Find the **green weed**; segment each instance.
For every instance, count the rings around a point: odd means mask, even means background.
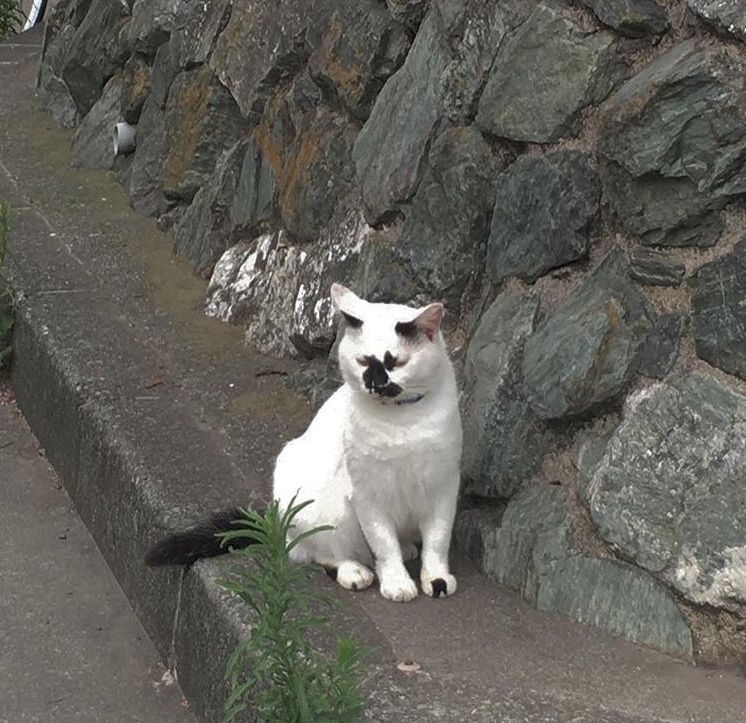
[[[240,528],[222,535],[224,546],[243,538],[257,543],[240,550],[232,550],[232,557],[248,559],[250,564],[235,564],[230,567],[231,579],[221,581],[221,585],[241,598],[252,610],[254,620],[249,638],[238,646],[229,659],[226,674],[232,691],[226,701],[224,723],[234,720],[236,715],[250,706],[260,719],[269,723],[351,723],[361,716],[365,705],[359,691],[364,673],[363,660],[369,651],[350,639],[337,638],[335,656],[324,655],[312,642],[312,633],[329,629],[330,622],[317,612],[330,601],[312,590],[309,582],[317,567],[290,564],[289,552],[304,538],[330,528],[322,527],[306,532],[287,543],[294,518],[310,501],[295,506],[294,502],[283,512],[275,502],[263,514],[251,509],[241,510]]]
[[[20,0],[0,0],[0,42],[5,41],[9,35],[20,30],[25,20],[25,17],[21,9],[21,4]]]

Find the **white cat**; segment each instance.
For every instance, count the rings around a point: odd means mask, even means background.
[[[449,570],[448,555],[459,486],[462,434],[455,377],[440,330],[444,307],[435,303],[421,309],[365,302],[348,289],[335,283],[331,290],[333,304],[345,320],[339,348],[339,363],[345,383],[321,408],[304,434],[286,445],[275,462],[273,493],[281,506],[314,499],[296,518],[295,534],[326,524],[335,529],[315,534],[292,549],[293,562],[315,562],[336,571],[336,581],[346,589],[361,590],[371,585],[376,571],[382,596],[393,601],[409,601],[417,595],[417,587],[403,564],[417,555],[416,544],[422,542],[421,586],[427,596],[448,596],[456,591],[456,580]],[[215,532],[230,528],[231,517],[227,514],[214,518],[200,528],[165,539],[148,554],[148,564],[177,564],[225,551],[216,543]]]

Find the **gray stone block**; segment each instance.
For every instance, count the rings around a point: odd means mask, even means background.
[[[581,0],[582,3],[591,9],[601,22],[611,27],[621,34],[628,37],[637,38],[648,36],[658,36],[664,33],[669,27],[668,14],[665,7],[654,0],[616,0],[612,3],[605,0]]]
[[[663,53],[622,86],[604,105],[599,150],[607,160],[605,183],[609,201],[626,228],[639,236],[645,245],[683,246],[708,246],[714,244],[722,231],[722,222],[717,213],[731,198],[746,192],[746,114],[743,110],[745,96],[741,68],[721,49],[700,49],[694,40],[686,40]]]
[[[86,115],[100,95],[106,82],[119,68],[119,35],[130,18],[128,5],[118,0],[93,0],[88,11],[76,30],[63,64],[61,75],[81,116]]]
[[[732,37],[742,40],[746,40],[746,7],[738,0],[687,0],[687,5],[690,10],[717,33],[728,37]]]
[[[746,239],[737,244],[732,252],[700,267],[690,281],[692,314],[692,327],[698,356],[726,371],[746,380],[746,307],[743,302],[746,297]]]
[[[591,514],[602,536],[623,556],[641,566],[692,602],[719,607],[746,602],[746,498],[746,398],[706,374],[692,373],[669,383],[662,382],[633,394],[627,402],[624,419],[611,438],[604,457],[591,478],[586,493]]]
[[[333,14],[318,47],[309,58],[309,70],[315,82],[336,98],[356,118],[364,120],[369,116],[372,105],[384,83],[402,64],[411,45],[404,27],[393,19],[381,3],[374,0],[360,0],[354,3],[342,2]]]
[[[113,168],[115,160],[113,141],[113,131],[116,123],[121,120],[122,75],[117,75],[108,82],[101,96],[83,120],[77,130],[73,139],[73,166],[80,167],[108,170]]]
[[[596,405],[620,393],[636,374],[642,349],[650,327],[652,314],[645,299],[626,276],[626,264],[623,253],[617,249],[562,303],[546,317],[526,343],[523,360],[523,378],[527,396],[533,409],[539,417],[549,419],[580,414],[590,410]]]
[[[487,255],[487,272],[496,283],[513,275],[532,282],[551,269],[585,257],[590,247],[590,225],[598,214],[601,191],[600,182],[588,155],[577,151],[557,151],[541,156],[523,156],[498,177]]]
[[[670,591],[648,574],[633,566],[612,560],[580,557],[555,561],[548,571],[540,577],[537,608],[562,614],[579,622],[594,626],[614,635],[663,650],[672,654],[690,658],[692,654],[692,635],[685,618]]]
[[[465,478],[464,492],[485,497],[510,498],[539,470],[550,439],[549,433],[528,405],[521,387],[521,365],[525,340],[533,332],[538,313],[539,299],[537,293],[504,291],[486,311],[469,345],[466,358],[464,391],[465,401],[463,414],[464,436],[463,474]]]
[[[574,133],[579,112],[586,106],[600,101],[609,93],[620,72],[615,58],[614,35],[605,31],[589,33],[568,19],[554,6],[540,3],[529,19],[508,37],[499,51],[480,101],[476,120],[480,128],[493,135],[518,141],[551,142]]]
[[[678,357],[681,338],[687,319],[683,314],[661,314],[655,321],[642,352],[640,363],[640,373],[649,377],[660,379],[666,376],[673,368]]]

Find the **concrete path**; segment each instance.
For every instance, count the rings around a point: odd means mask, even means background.
[[[74,512],[67,495],[6,392],[0,389],[0,534],[3,540],[0,558],[0,722],[5,723],[57,722],[94,723],[194,723],[178,686],[168,677],[151,643],[82,522]]]

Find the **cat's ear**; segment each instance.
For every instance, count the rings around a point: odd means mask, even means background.
[[[333,283],[330,292],[333,305],[336,311],[344,313],[352,313],[357,305],[361,300],[349,288],[337,283]]]
[[[411,322],[397,324],[396,331],[405,336],[415,336],[419,333],[424,333],[430,341],[434,341],[440,329],[445,310],[443,304],[439,303],[433,303],[424,308]]]
[[[339,284],[333,283],[331,289],[331,297],[335,311],[341,314],[349,326],[355,329],[361,328],[363,322],[360,314],[362,302],[351,290]]]

